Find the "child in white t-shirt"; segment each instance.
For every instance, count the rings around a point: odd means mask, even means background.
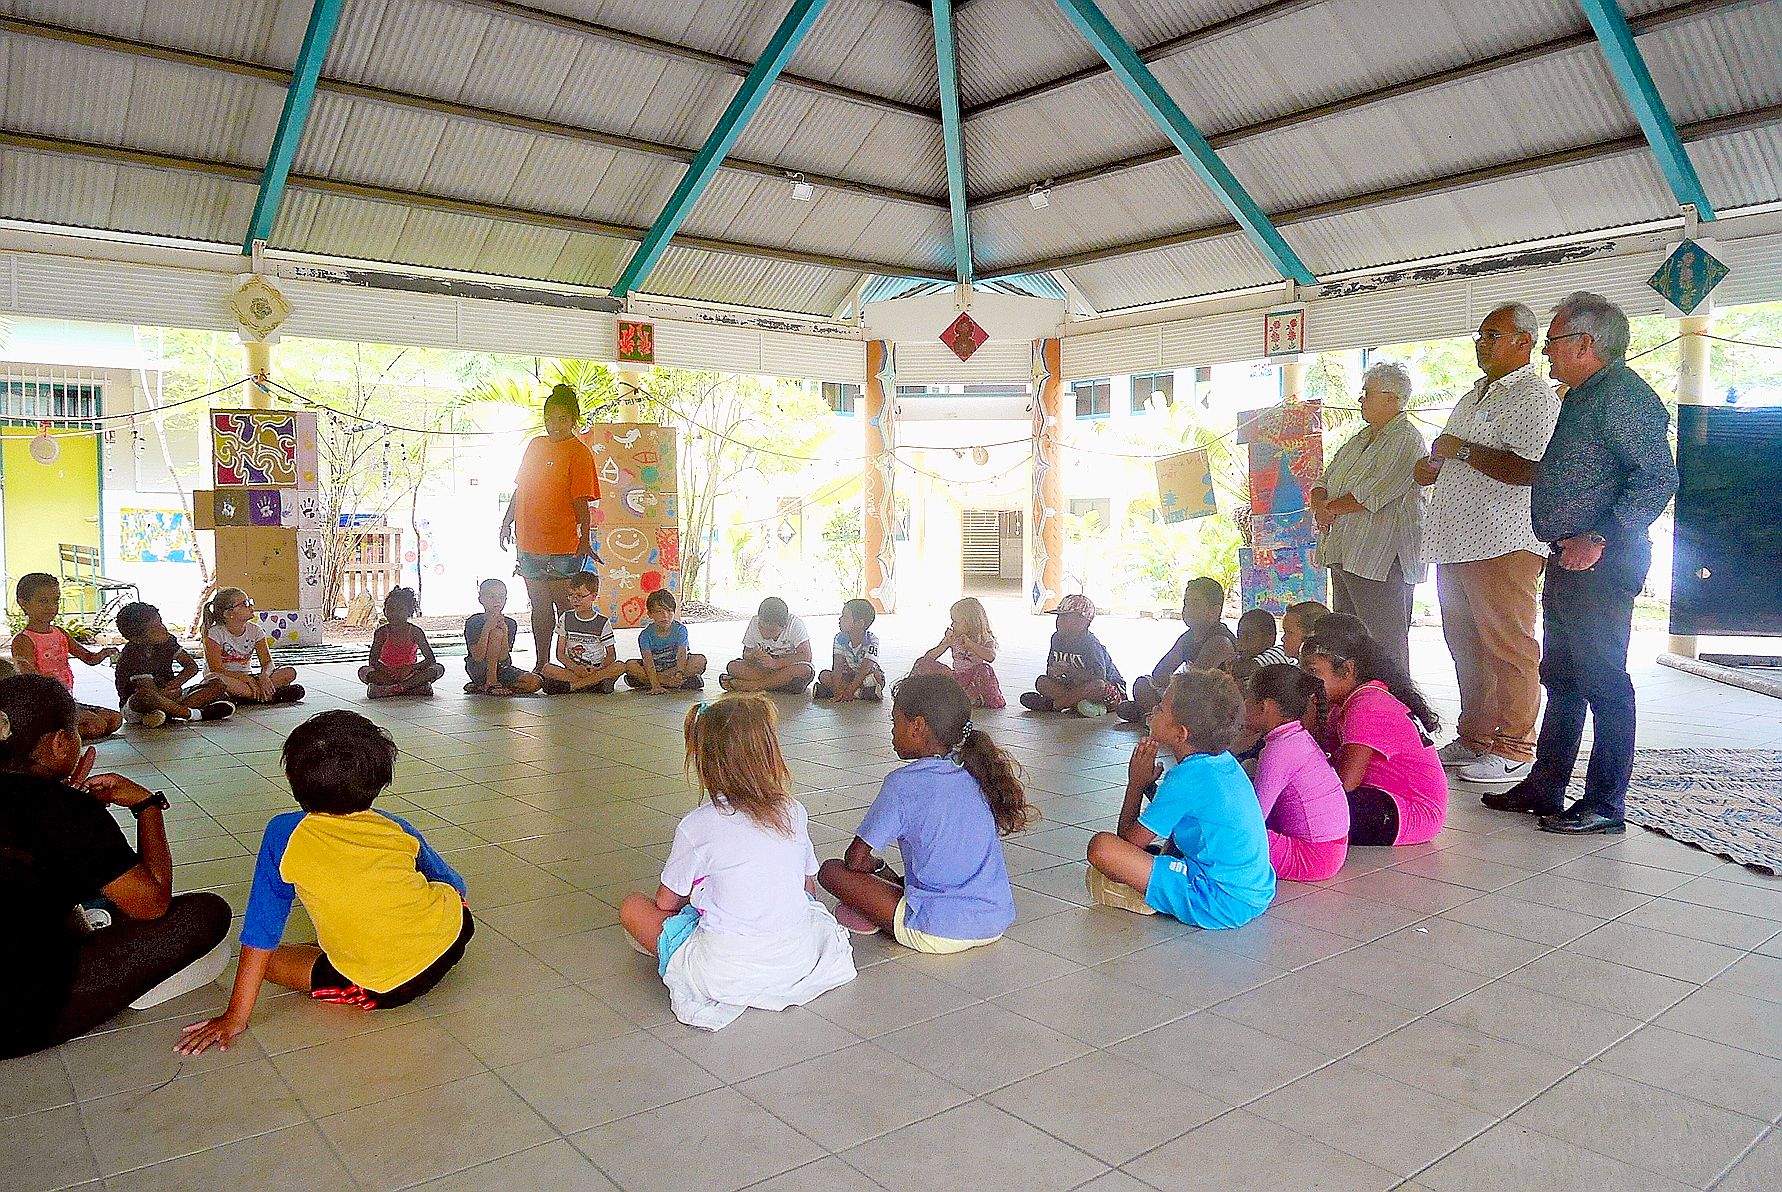
[[[744,634],[742,656],[729,662],[718,683],[726,691],[752,692],[756,691],[801,692],[816,678],[809,634],[801,618],[791,615],[787,603],[779,597],[769,597],[761,602],[756,616],[751,619]]]
[[[621,921],[639,951],[655,956],[677,1020],[714,1031],[733,1021],[748,1007],[776,1010],[804,1003],[856,976],[847,933],[814,896],[818,864],[808,834],[808,810],[789,793],[790,777],[777,741],[775,708],[767,698],[750,694],[697,705],[688,711],[684,727],[687,757],[708,799],[680,822],[654,898],[638,893],[627,896],[620,908]]]
[[[297,702],[305,696],[305,689],[295,682],[296,670],[289,666],[274,666],[266,629],[256,619],[253,601],[240,588],[226,587],[218,590],[203,608],[204,645],[207,676],[219,680],[234,700],[264,704]]]

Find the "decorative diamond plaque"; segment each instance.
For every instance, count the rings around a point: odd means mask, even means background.
[[[943,331],[939,338],[963,362],[969,361],[972,355],[987,342],[989,336],[967,313],[961,313],[958,318]]]
[[[1698,243],[1687,239],[1680,243],[1648,281],[1649,285],[1674,308],[1686,316],[1692,313],[1732,270]]]

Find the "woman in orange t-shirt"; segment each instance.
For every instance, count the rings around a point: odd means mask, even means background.
[[[549,660],[557,617],[569,608],[568,579],[583,569],[589,559],[599,561],[590,543],[591,505],[600,496],[593,454],[574,434],[579,418],[579,401],[572,387],[559,383],[545,400],[543,411],[545,435],[529,441],[515,483],[515,490],[501,525],[499,540],[504,551],[512,542],[517,548],[517,574],[524,580],[528,593],[536,662]]]

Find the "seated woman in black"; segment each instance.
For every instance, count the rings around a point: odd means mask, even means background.
[[[224,899],[206,892],[171,896],[172,865],[163,818],[166,799],[117,774],[87,775],[93,750],[82,748],[74,699],[57,681],[33,674],[0,679],[0,951],[8,958],[8,975],[0,984],[0,1059],[23,1055],[83,1034],[215,948],[228,933],[231,911]],[[111,925],[88,934],[76,923],[78,904],[102,894],[122,912]],[[106,805],[126,807],[136,815],[138,848],[133,850]]]

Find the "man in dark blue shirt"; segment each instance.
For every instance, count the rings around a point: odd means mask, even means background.
[[[1624,796],[1631,775],[1635,738],[1635,694],[1626,664],[1633,605],[1651,563],[1648,529],[1678,489],[1678,473],[1668,441],[1669,415],[1655,391],[1624,362],[1630,330],[1626,314],[1600,295],[1579,291],[1556,308],[1543,348],[1553,379],[1567,386],[1555,430],[1537,469],[1530,500],[1534,534],[1552,546],[1543,591],[1544,637],[1541,677],[1548,696],[1531,775],[1509,791],[1485,796],[1485,805],[1502,810],[1535,812],[1544,831],[1579,834],[1624,832]],[[1594,737],[1583,796],[1568,809],[1563,802],[1580,746],[1586,710],[1594,717]]]

